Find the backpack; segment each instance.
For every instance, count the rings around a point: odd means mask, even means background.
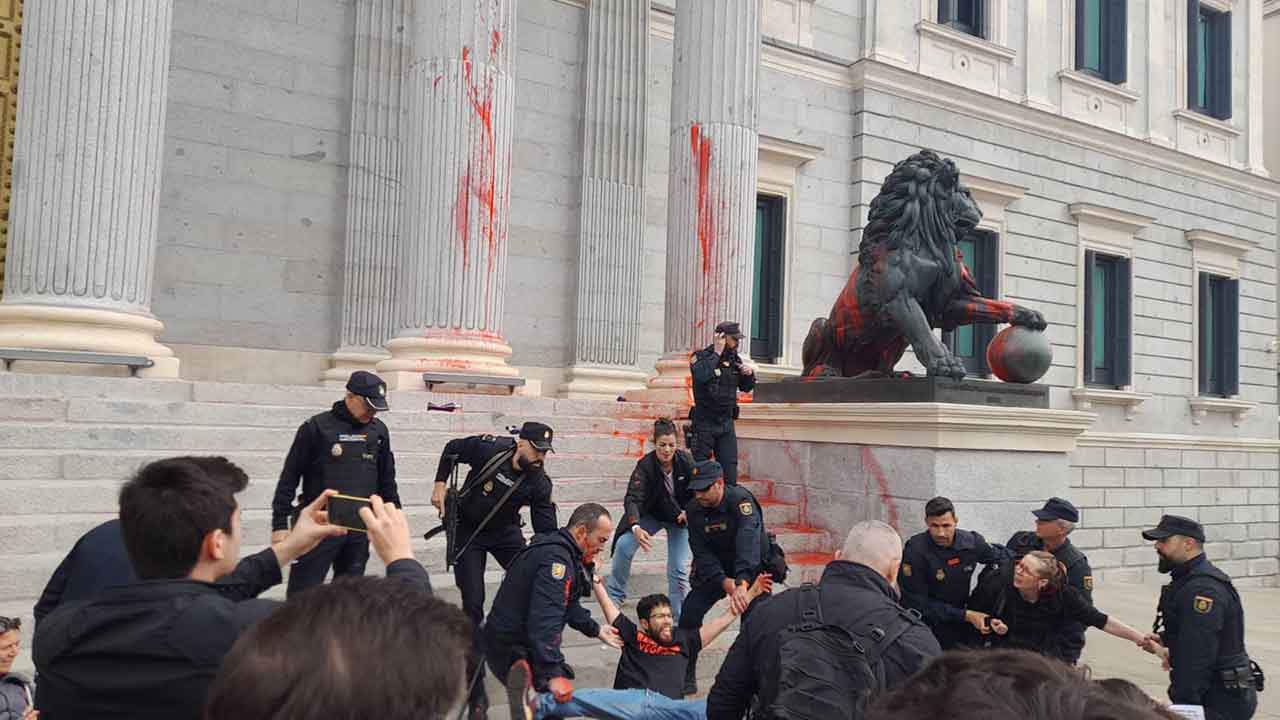
[[[889,629],[868,626],[865,633],[853,632],[842,626],[824,623],[818,587],[810,582],[796,588],[801,595],[801,620],[779,631],[777,689],[772,701],[752,714],[753,718],[772,720],[860,720],[869,701],[885,689],[885,678],[881,654],[913,625],[905,610]]]

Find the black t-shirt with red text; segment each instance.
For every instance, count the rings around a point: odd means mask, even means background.
[[[674,628],[672,645],[662,645],[644,633],[627,616],[619,615],[613,623],[624,643],[615,678],[614,689],[648,689],[678,700],[683,698],[682,692],[687,666],[701,649],[701,639],[698,629]]]

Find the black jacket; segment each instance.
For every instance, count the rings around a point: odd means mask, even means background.
[[[755,388],[756,376],[740,373],[740,362],[736,351],[727,351],[718,355],[712,345],[692,354],[691,362],[694,402],[693,419],[695,424],[722,422],[736,418],[737,391],[748,392]]]
[[[1205,693],[1215,685],[1214,674],[1216,670],[1249,665],[1249,660],[1245,646],[1243,606],[1229,577],[1215,566],[1202,554],[1183,565],[1174,568],[1171,582],[1162,589],[1159,608],[1163,626],[1161,633],[1163,644],[1169,649],[1171,666],[1169,696],[1172,702],[1182,704],[1203,704]]]
[[[870,625],[884,629],[901,619],[912,624],[882,655],[887,688],[899,685],[941,652],[938,642],[927,626],[897,603],[894,590],[884,578],[867,566],[844,561],[833,561],[827,565],[818,587],[824,621],[860,634]],[[772,701],[778,673],[778,633],[786,627],[801,620],[801,593],[794,589],[755,602],[743,619],[741,629],[719,671],[707,701],[708,720],[739,720],[753,704],[763,707]]]
[[[395,475],[395,463],[386,426],[376,418],[366,424],[361,424],[353,417],[343,401],[337,401],[330,410],[312,417],[299,427],[279,479],[272,504],[272,531],[288,529],[295,496],[300,480],[302,489],[299,505],[306,506],[331,486],[350,493],[325,477],[325,464],[334,457],[335,448],[341,448],[340,457],[347,460],[357,454],[371,456],[373,483],[371,488],[385,501],[401,506]],[[343,437],[360,438],[351,442],[340,441],[324,428],[332,428]]]
[[[91,599],[108,587],[136,582],[137,578],[123,542],[119,519],[112,519],[92,529],[79,539],[52,575],[34,609],[34,616],[38,629],[40,621],[61,604]]]
[[[574,677],[561,651],[563,629],[566,624],[589,637],[597,637],[601,628],[579,601],[591,582],[584,569],[582,552],[567,530],[559,529],[553,532],[535,536],[530,543],[511,563],[496,595],[484,628],[488,645],[519,646],[527,649],[534,674],[540,686],[549,678],[559,676]]]
[[[1002,563],[998,572],[984,573],[969,602],[969,607],[1003,621],[1008,627],[1008,632],[1003,636],[993,633],[982,637],[985,644],[994,647],[1030,650],[1066,662],[1075,662],[1080,648],[1074,643],[1079,627],[1096,627],[1100,629],[1106,625],[1109,616],[1097,610],[1081,591],[1068,584],[1060,594],[1041,596],[1036,603],[1028,603],[1013,585],[1013,562]]]
[[[618,538],[628,533],[641,517],[652,517],[662,522],[674,522],[693,499],[693,493],[687,488],[694,461],[692,455],[687,450],[677,449],[673,461],[672,476],[674,495],[667,492],[664,475],[655,451],[651,451],[638,461],[631,475],[624,500],[624,513],[612,542],[615,549]]]
[[[957,529],[951,546],[944,548],[938,546],[926,531],[909,538],[905,545],[902,564],[898,578],[905,606],[917,610],[942,642],[946,639],[957,643],[970,637],[964,620],[972,575],[977,564],[991,564],[999,559],[997,552],[978,532]]]
[[[467,464],[470,469],[463,484],[460,523],[465,528],[475,528],[521,475],[514,468],[511,461],[516,445],[515,438],[490,435],[478,435],[451,440],[446,445],[437,469],[436,482],[447,482],[456,463]],[[485,527],[484,534],[496,534],[520,527],[518,509],[528,505],[534,533],[549,533],[558,530],[556,506],[552,501],[552,482],[541,466],[525,470],[523,482]],[[479,478],[480,472],[490,460],[500,454],[506,455],[495,467],[497,472],[488,479]]]
[[[77,720],[85,718],[199,719],[208,689],[222,661],[241,633],[276,609],[280,603],[255,597],[282,580],[276,555],[269,549],[243,559],[232,574],[215,584],[186,579],[145,581],[107,589],[91,601],[63,604],[45,618],[35,636],[33,656],[40,680],[37,701],[43,720]],[[430,591],[429,576],[418,562],[403,559],[387,567],[388,576],[402,575]]]
[[[1087,556],[1072,544],[1069,539],[1052,553],[1067,569],[1068,585],[1077,589],[1091,605],[1093,581],[1091,568]],[[1061,659],[1072,664],[1077,663],[1085,645],[1085,625],[1073,622],[1069,624],[1061,639],[1063,653]],[[1015,560],[1019,559],[1032,550],[1044,550],[1043,542],[1032,531],[1020,531],[1009,538],[1008,548]]]
[[[768,556],[769,542],[761,507],[752,494],[742,486],[725,485],[722,501],[717,507],[705,509],[695,499],[686,506],[690,548],[693,556],[692,585],[719,584],[727,577],[750,584],[762,570]]]

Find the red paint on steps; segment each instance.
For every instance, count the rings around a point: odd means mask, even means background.
[[[821,552],[817,553],[807,553],[787,554],[787,561],[788,565],[793,567],[804,566],[824,566],[835,559],[834,552]]]
[[[647,454],[646,445],[650,438],[648,434],[641,432],[627,432],[614,430],[611,435],[616,438],[623,438],[629,440],[627,450],[622,453],[630,457],[642,458]]]

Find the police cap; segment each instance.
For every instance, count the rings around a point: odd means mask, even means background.
[[[1074,523],[1079,521],[1079,512],[1073,504],[1063,498],[1051,497],[1045,503],[1042,509],[1032,511],[1037,520],[1064,520]]]
[[[726,336],[740,339],[744,337],[738,322],[726,321],[718,324],[715,329],[715,333],[722,333]]]
[[[723,478],[723,470],[721,465],[713,460],[703,460],[694,464],[688,486],[691,491],[704,491],[708,489],[718,480]]]
[[[355,371],[350,376],[346,388],[349,392],[364,397],[371,408],[378,411],[387,411],[389,408],[386,397],[386,384],[378,375],[366,371]]]
[[[1205,542],[1203,527],[1197,522],[1186,517],[1165,514],[1156,527],[1142,532],[1142,537],[1147,540],[1162,540],[1175,535],[1192,538],[1200,542]]]
[[[518,437],[528,441],[537,450],[545,452],[555,452],[552,445],[554,432],[549,426],[538,422],[525,422],[519,430]]]

